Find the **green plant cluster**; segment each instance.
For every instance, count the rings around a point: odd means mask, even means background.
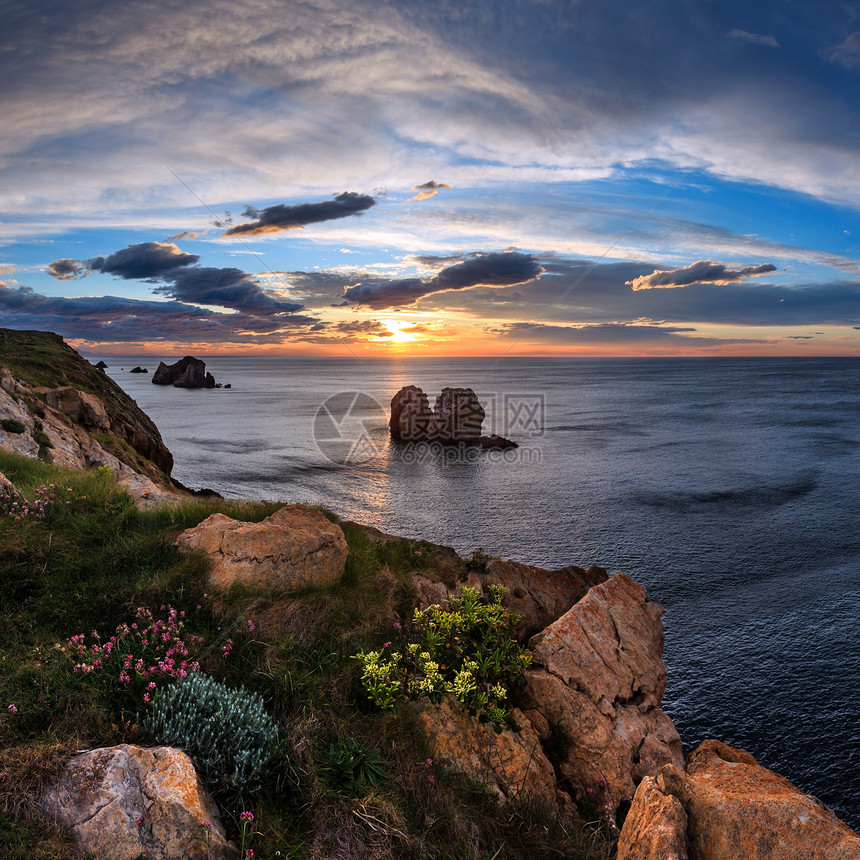
[[[158,692],[140,725],[141,732],[156,743],[180,747],[188,753],[205,783],[215,790],[225,788],[241,792],[260,780],[265,767],[276,751],[278,743],[278,727],[265,711],[262,697],[241,689],[233,690],[201,672],[195,672]]]
[[[331,787],[343,793],[350,794],[366,788],[376,788],[388,779],[384,759],[377,749],[349,736],[331,742],[323,749],[318,757],[321,778]]]
[[[475,589],[462,587],[459,597],[451,597],[451,610],[447,611],[436,605],[415,612],[411,629],[400,635],[397,642],[386,643],[381,650],[362,652],[356,656],[363,664],[362,682],[369,697],[379,708],[391,709],[400,698],[415,700],[425,697],[436,704],[452,693],[470,714],[491,723],[496,731],[502,731],[511,718],[507,701],[508,693],[521,678],[531,659],[526,648],[518,644],[514,636],[519,617],[505,608],[504,601],[507,589],[500,585],[492,585],[488,599]]]
[[[0,422],[4,431],[11,434],[21,434],[25,432],[26,428],[24,424],[16,419],[3,419]]]

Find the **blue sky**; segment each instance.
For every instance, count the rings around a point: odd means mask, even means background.
[[[122,4],[85,0],[64,6],[37,0],[0,3],[4,26],[0,41],[0,326],[56,330],[86,353],[487,354],[860,354],[860,2],[619,2],[528,0],[421,2],[161,0]]]

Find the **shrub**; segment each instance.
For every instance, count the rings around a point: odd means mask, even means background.
[[[348,793],[364,788],[376,788],[388,778],[385,768],[385,761],[377,749],[350,737],[344,737],[327,745],[317,759],[320,766],[322,779],[330,786]]]
[[[243,688],[233,690],[198,671],[159,691],[151,704],[149,713],[140,720],[140,731],[157,743],[180,747],[188,753],[202,779],[212,790],[233,789],[240,792],[256,783],[276,750],[278,742],[278,728],[264,709],[262,697],[246,692]]]
[[[386,642],[380,651],[362,652],[356,656],[363,664],[362,682],[371,700],[382,709],[392,708],[400,697],[415,700],[425,697],[438,704],[446,694],[453,694],[470,714],[490,723],[500,732],[511,717],[506,701],[508,692],[520,679],[531,658],[526,649],[517,643],[514,633],[519,617],[502,606],[507,590],[502,586],[490,586],[490,598],[482,597],[476,589],[463,587],[459,597],[451,597],[451,612],[434,605],[414,613],[412,629],[405,633],[401,632],[397,642]]]
[[[26,426],[21,422],[15,419],[3,419],[0,423],[5,431],[12,434],[21,434],[25,432]]]

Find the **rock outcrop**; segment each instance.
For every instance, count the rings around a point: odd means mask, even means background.
[[[517,798],[521,800],[541,800],[552,804],[556,803],[555,776],[553,769],[542,748],[540,740],[531,723],[520,710],[512,709],[512,717],[517,726],[518,731],[506,730],[498,734],[486,723],[481,723],[464,712],[456,701],[450,697],[436,706],[415,709],[414,720],[433,750],[435,757],[453,769],[486,786],[502,803]]]
[[[211,560],[209,583],[218,588],[227,588],[235,582],[261,589],[281,589],[307,585],[325,584],[337,581],[343,575],[348,549],[342,530],[330,521],[318,510],[301,505],[287,505],[259,523],[242,522],[221,514],[213,514],[197,526],[186,530],[177,537],[176,544],[182,551],[201,551]]]
[[[686,835],[688,820],[683,806],[677,798],[670,794],[665,794],[659,787],[654,777],[646,776],[638,787],[619,838],[617,860],[689,860]]]
[[[186,356],[172,365],[168,365],[163,362],[159,363],[158,367],[152,376],[151,383],[159,385],[170,385],[181,388],[216,388],[215,378],[205,370],[205,362],[192,356]]]
[[[672,764],[662,767],[654,778],[640,784],[619,841],[618,860],[638,860],[654,856],[643,852],[658,833],[667,833],[667,843],[682,845],[686,852],[677,856],[708,860],[856,860],[860,857],[860,837],[817,800],[802,793],[787,780],[760,766],[750,754],[715,740],[707,740],[689,755],[686,771]],[[686,817],[686,828],[680,827]]]
[[[129,455],[118,440],[113,447],[108,440],[113,438],[115,427],[99,397],[68,387],[35,390],[14,380],[5,368],[0,368],[0,419],[12,419],[24,426],[22,433],[9,433],[0,428],[0,446],[19,454],[33,458],[42,457],[53,464],[74,468],[105,466],[114,472],[118,481],[140,505],[146,506],[165,501],[176,501],[184,495],[172,486],[164,474],[159,481],[157,472],[150,463],[148,473],[142,467],[142,461]]]
[[[186,858],[193,860],[214,860],[231,856],[235,850],[227,841],[216,805],[200,782],[190,758],[180,750],[168,747],[146,748],[124,745],[93,750],[76,756],[66,765],[57,784],[48,790],[42,803],[48,817],[68,829],[80,852],[107,860],[135,860],[140,857],[155,860]],[[200,840],[204,824],[210,824],[209,849]]]
[[[84,392],[70,386],[66,386],[46,391],[46,402],[51,406],[64,414],[73,422],[81,425],[88,430],[103,431],[110,431],[110,421],[103,403],[97,396]]]
[[[551,730],[559,750],[555,763],[560,775],[575,794],[589,793],[611,814],[622,801],[631,801],[639,781],[668,763],[683,767],[681,740],[670,718],[660,708],[666,682],[666,670],[662,658],[663,645],[662,608],[647,600],[644,589],[623,573],[616,573],[605,582],[594,586],[564,615],[528,642],[534,663],[528,671],[523,710],[541,729],[547,741]]]
[[[433,411],[429,410],[429,401],[422,389],[415,386],[408,386],[401,389],[392,399],[389,425],[392,439],[399,442],[427,442],[448,445],[465,443],[470,444],[480,443],[481,427],[486,414],[472,388],[444,388],[436,400]]]
[[[138,374],[143,374],[148,373],[148,369],[140,366],[136,366],[128,372]]]
[[[454,577],[449,576],[445,582],[434,581],[418,572],[413,573],[412,580],[416,587],[419,609],[435,603],[445,609],[450,607],[449,594],[465,586],[476,589],[482,594],[487,595],[489,586],[499,584],[508,588],[506,605],[521,617],[516,632],[522,642],[551,624],[563,615],[595,585],[607,580],[606,570],[595,565],[587,570],[573,565],[552,571],[512,561],[491,558],[487,560],[482,568],[467,568]]]

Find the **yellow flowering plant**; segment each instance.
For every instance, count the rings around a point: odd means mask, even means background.
[[[515,629],[520,617],[503,606],[507,589],[500,585],[491,585],[486,598],[476,589],[462,587],[459,596],[450,598],[451,610],[444,610],[437,604],[414,612],[411,626],[405,630],[396,623],[397,641],[385,643],[380,650],[362,652],[355,656],[363,665],[362,682],[369,699],[380,708],[391,710],[399,699],[417,700],[425,697],[436,704],[452,693],[470,714],[492,724],[499,733],[511,719],[507,700],[509,692],[520,680],[532,657],[515,639]]]

